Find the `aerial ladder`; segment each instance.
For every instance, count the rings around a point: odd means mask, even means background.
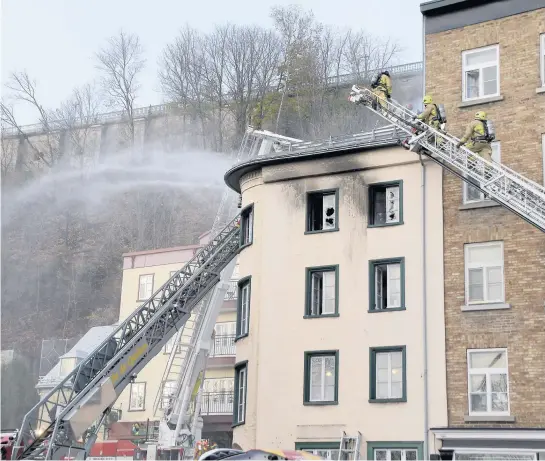
[[[354,84],[348,100],[357,104],[362,104],[406,134],[409,139],[408,144],[411,150],[427,156],[440,165],[466,182],[489,196],[494,200],[545,233],[545,188],[502,164],[488,161],[464,147],[457,147],[459,139],[446,132],[432,127],[417,119],[416,114],[392,99],[386,99],[376,95],[369,88],[360,88]]]

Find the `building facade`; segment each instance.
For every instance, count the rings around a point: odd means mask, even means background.
[[[443,184],[444,256],[448,426],[433,428],[436,444],[443,447],[444,456],[462,460],[487,458],[504,459],[511,456],[531,460],[545,452],[545,387],[541,384],[545,371],[545,236],[541,232],[449,174],[445,174]],[[493,146],[493,158],[539,184],[545,181],[545,1],[504,0],[500,1],[441,0],[421,4],[425,27],[425,92],[445,105],[448,115],[447,131],[460,137],[477,110],[485,110],[496,125],[496,141]]]
[[[236,286],[237,270],[236,268],[214,329],[215,333],[212,349],[209,356],[203,389],[201,412],[204,421],[203,436],[223,446],[230,446],[232,442],[232,424],[234,377],[236,311],[237,295]],[[156,427],[171,394],[171,387],[176,383],[164,382],[164,374],[171,351],[175,347],[173,338],[164,348],[163,352],[152,359],[120,396],[116,404],[122,415],[120,421],[111,427],[110,438],[137,438],[144,434],[148,435]],[[177,271],[183,267],[208,240],[209,232],[200,237],[199,244],[173,248],[129,253],[123,255],[124,262],[120,314],[121,322],[146,300]],[[177,345],[176,354],[184,354],[184,346]],[[183,333],[180,342],[188,340]]]
[[[244,449],[256,447],[309,450],[330,459],[337,459],[342,432],[349,436],[362,435],[358,459],[427,459],[430,446],[426,443],[429,425],[446,425],[445,344],[443,310],[443,272],[442,172],[440,167],[396,146],[395,138],[386,143],[371,143],[367,149],[319,153],[313,152],[257,159],[235,166],[225,174],[228,185],[242,195],[243,246],[239,255],[239,303],[235,375],[234,441]]]

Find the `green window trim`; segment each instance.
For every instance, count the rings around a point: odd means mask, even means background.
[[[241,216],[240,223],[240,230],[239,251],[253,244],[253,231],[255,219],[254,208],[254,203],[250,203],[241,210],[240,215]],[[248,243],[244,243],[244,229],[245,223],[250,213],[254,214],[253,215],[252,221],[251,238]]]
[[[395,226],[404,224],[403,217],[403,180],[396,180],[392,181],[373,183],[368,185],[368,213],[367,228],[375,228]],[[393,223],[373,224],[370,223],[374,220],[373,216],[374,212],[373,189],[380,188],[391,187],[398,186],[399,188],[399,218],[398,222]]]
[[[338,405],[339,367],[339,350],[321,350],[317,351],[304,351],[304,380],[303,405],[314,405],[318,406],[323,405]],[[310,401],[310,377],[311,375],[310,370],[311,358],[318,356],[335,356],[335,377],[334,400],[330,401]]]
[[[339,441],[335,442],[295,442],[295,450],[325,450],[334,449],[339,450],[340,446],[340,442]]]
[[[306,200],[305,223],[305,234],[315,234],[339,231],[339,188],[331,188],[333,189],[328,189],[308,191],[306,194]],[[331,229],[319,230],[310,230],[311,228],[310,197],[313,195],[323,195],[330,194],[335,193],[335,227]]]
[[[249,335],[250,322],[251,302],[251,276],[247,276],[238,280],[237,284],[238,290],[237,308],[236,331],[235,342]],[[242,326],[242,317],[241,313],[242,309],[242,298],[241,294],[243,286],[247,284],[249,285],[248,302],[247,327],[247,332],[241,332]]]
[[[305,272],[305,302],[304,319],[339,317],[339,265],[331,265],[327,266],[306,267]],[[311,314],[312,287],[311,278],[313,272],[321,272],[324,271],[335,271],[335,309],[334,313],[328,314],[315,315]]]
[[[369,403],[394,403],[407,402],[407,375],[406,368],[407,370],[406,355],[406,345],[401,346],[373,347],[369,348]],[[403,390],[401,398],[376,399],[376,354],[384,352],[402,352],[402,380]]]
[[[395,258],[392,258],[376,260],[369,260],[369,300],[368,313],[377,313],[401,311],[406,310],[405,297],[405,257],[399,257]],[[394,263],[400,263],[400,306],[401,307],[381,309],[376,309],[376,289],[375,266],[383,264],[392,264]]]
[[[423,442],[410,441],[406,442],[398,441],[393,442],[383,441],[367,441],[367,460],[374,460],[374,449],[417,449],[417,460],[423,460]]]
[[[246,420],[247,400],[248,376],[248,362],[246,359],[245,361],[237,362],[234,367],[235,372],[234,381],[233,418],[233,422],[232,427],[239,426],[245,424]],[[238,395],[240,370],[245,369],[246,371],[245,379],[244,398],[245,405],[244,406],[244,421],[238,421]]]

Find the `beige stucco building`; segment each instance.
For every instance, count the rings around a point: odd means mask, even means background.
[[[354,437],[361,432],[360,458],[381,459],[426,459],[433,449],[424,443],[429,427],[447,424],[443,281],[442,168],[397,146],[394,137],[387,142],[371,142],[366,148],[347,150],[327,150],[262,158],[237,165],[226,173],[226,183],[243,196],[243,228],[251,241],[239,253],[239,307],[235,375],[234,441],[245,449],[257,447],[301,448],[336,459],[342,432]]]

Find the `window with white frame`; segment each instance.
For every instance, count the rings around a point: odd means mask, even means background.
[[[240,424],[245,422],[246,405],[247,389],[247,363],[243,363],[243,364],[235,366],[235,406],[233,414],[234,418],[234,424]]]
[[[417,449],[394,448],[390,449],[384,448],[376,448],[373,450],[374,454],[374,461],[417,461]]]
[[[138,383],[131,383],[130,388],[129,407],[129,411],[143,411],[145,408],[145,398],[146,382],[140,382]]]
[[[468,350],[467,354],[468,366],[468,377],[469,411],[470,415],[504,415],[509,414],[508,366],[506,349],[481,349],[479,350]]]
[[[334,190],[309,193],[307,197],[307,223],[306,232],[312,232],[334,230],[338,229],[337,211],[338,201],[338,192]]]
[[[503,242],[490,242],[470,244],[465,244],[465,270],[466,304],[475,304],[504,302],[504,275]]]
[[[463,90],[463,101],[468,101],[488,97],[499,96],[500,91],[499,64],[499,45],[492,46],[465,51],[462,54]]]
[[[244,336],[249,334],[249,326],[250,304],[250,299],[251,283],[249,278],[245,280],[239,281],[238,288],[239,293],[238,298],[238,310],[237,315],[236,336],[239,337]]]
[[[545,33],[544,33],[540,35],[540,65],[541,83],[542,87],[545,87]]]
[[[486,449],[478,451],[465,451],[455,450],[453,457],[453,461],[503,461],[507,460],[518,461],[530,461],[537,460],[537,453],[523,453],[512,451],[505,452],[497,451],[488,451]]]
[[[370,261],[370,303],[369,307],[370,311],[379,311],[391,309],[404,309],[404,258],[394,258],[396,259]]]
[[[465,204],[482,202],[483,201],[491,201],[490,196],[485,196],[485,194],[478,189],[463,181],[463,203]],[[491,143],[492,154],[491,156],[493,161],[497,163],[501,163],[501,150],[500,141]]]
[[[165,381],[163,384],[163,390],[162,395],[161,408],[165,409],[169,407],[170,400],[174,398],[174,394],[176,387],[176,381]]]
[[[309,352],[305,353],[305,378],[304,401],[308,403],[319,402],[336,402],[337,398],[337,357],[338,355],[336,351],[325,351],[321,352]]]
[[[405,347],[380,347],[378,348],[371,348],[371,361],[370,365],[371,379],[370,400],[402,400],[406,399],[405,384]]]
[[[332,443],[316,443],[315,446],[323,446],[323,448],[312,448],[313,443],[308,443],[309,447],[301,448],[301,450],[312,454],[326,460],[338,460],[340,455],[339,450],[339,444],[334,442]],[[331,446],[331,448],[326,448],[326,446]],[[297,444],[296,445],[296,449],[298,449]],[[345,456],[345,454],[342,455]]]
[[[139,278],[139,285],[138,300],[146,300],[150,298],[153,293],[153,282],[154,278],[153,274],[148,274],[146,275],[141,275]]]
[[[315,317],[321,316],[332,315],[337,313],[336,293],[337,271],[335,266],[329,266],[331,267],[311,268],[307,269],[307,287],[308,293],[306,310],[305,315]]]

